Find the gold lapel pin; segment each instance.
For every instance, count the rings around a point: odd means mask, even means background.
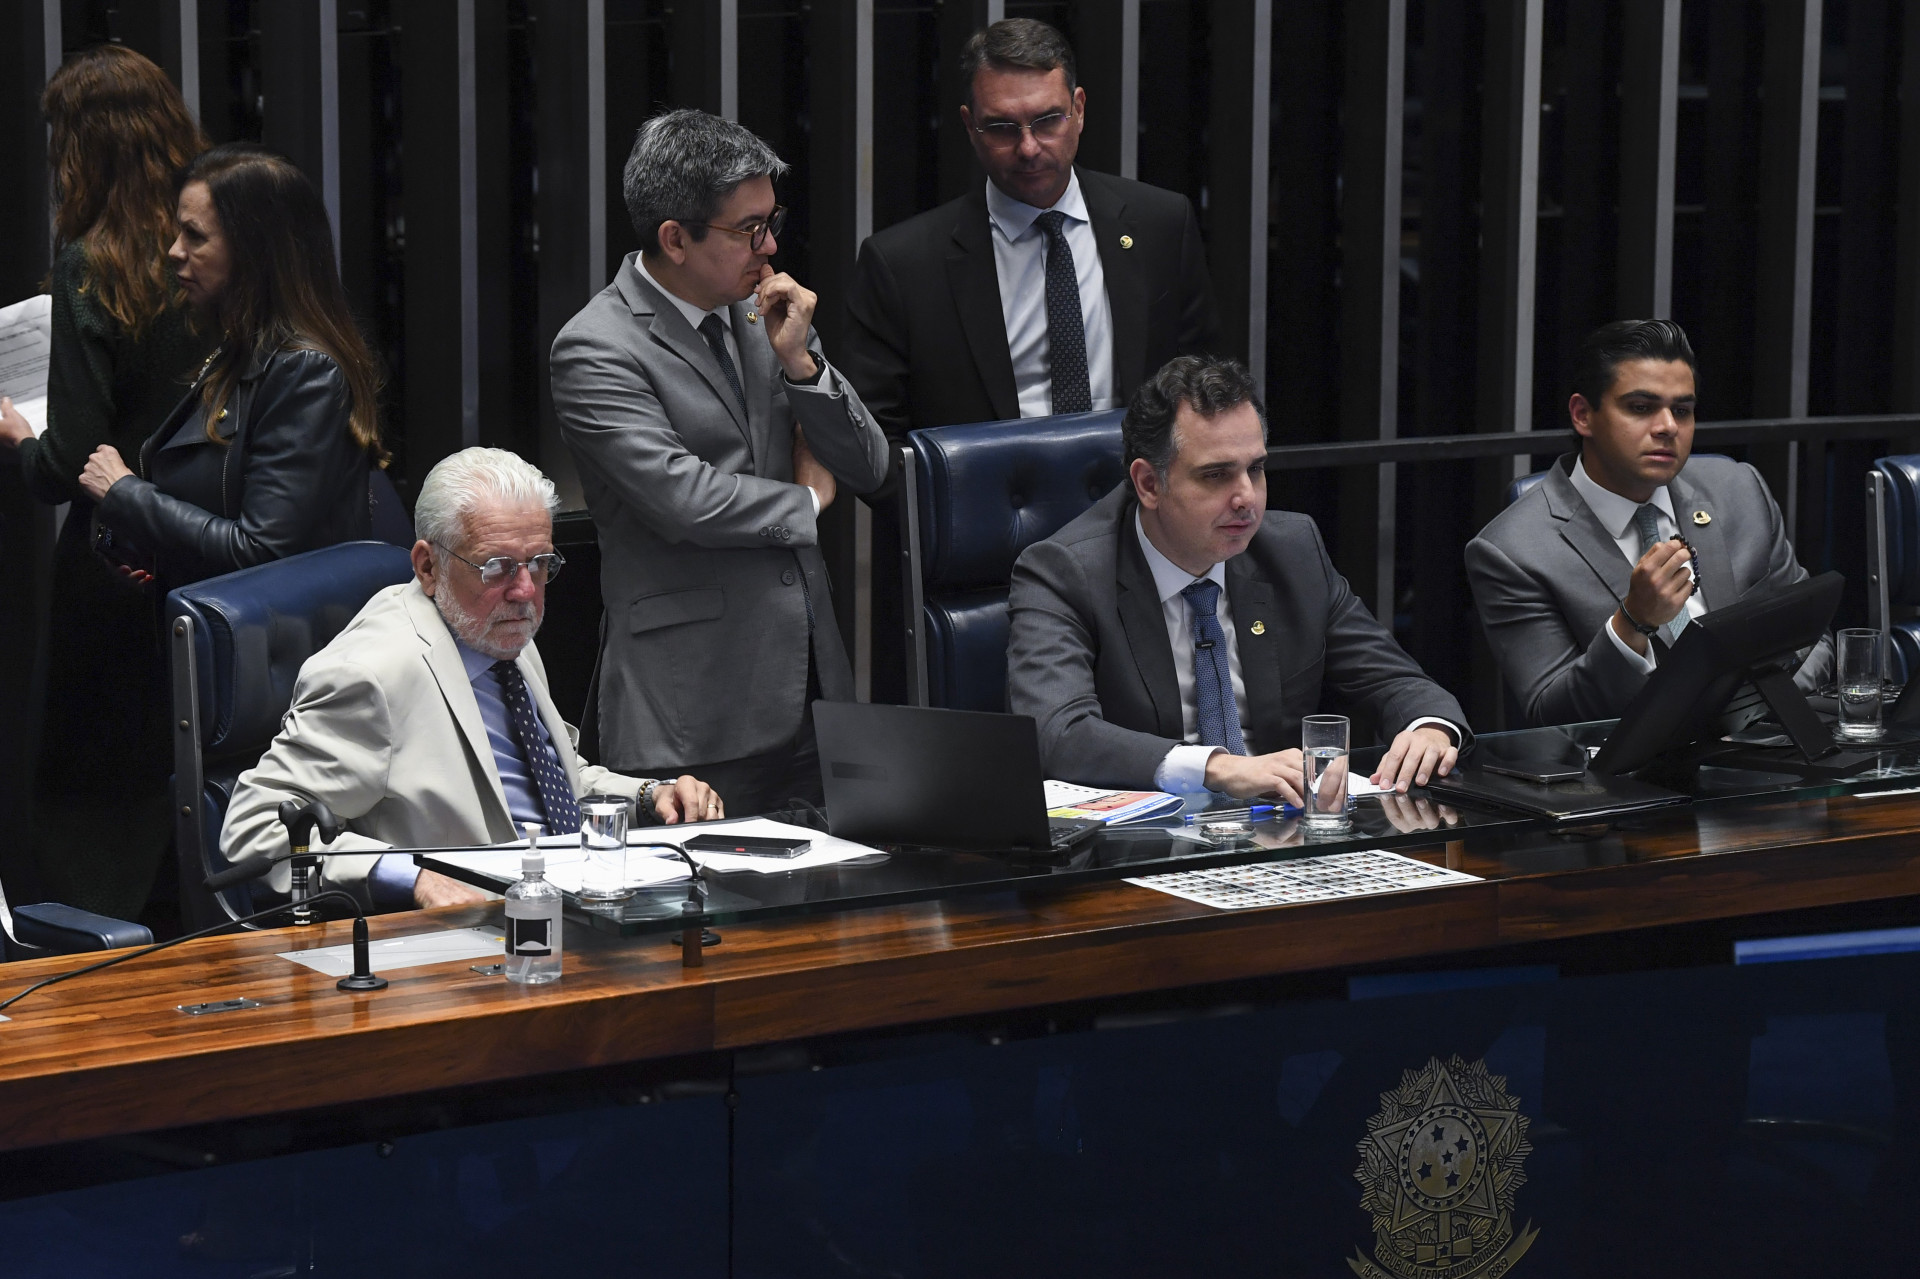
[[[1265,633],[1266,628],[1263,620],[1256,620],[1251,625],[1249,629],[1252,634],[1257,636]]]
[[[1122,249],[1132,249],[1134,242],[1131,236],[1123,234],[1119,239],[1119,244]]]
[[[1693,523],[1698,526],[1704,526],[1711,523],[1711,516],[1706,510],[1696,510],[1692,516]]]
[[[759,318],[757,312],[750,309],[746,316],[748,324],[756,324]]]

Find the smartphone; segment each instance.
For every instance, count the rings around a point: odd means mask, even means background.
[[[1473,763],[1486,772],[1523,779],[1541,784],[1577,780],[1586,774],[1587,753],[1583,747],[1565,739],[1540,741],[1534,734],[1535,740],[1509,741],[1483,741],[1475,753]]]
[[[1580,779],[1585,773],[1584,766],[1564,765],[1556,762],[1540,761],[1480,761],[1480,767],[1487,772],[1514,777],[1543,784]]]
[[[758,837],[705,834],[692,837],[685,841],[684,848],[690,853],[714,853],[762,857],[791,858],[805,854],[812,843],[808,839],[771,836]]]

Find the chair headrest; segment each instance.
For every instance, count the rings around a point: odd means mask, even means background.
[[[177,617],[193,618],[202,749],[212,755],[264,748],[278,730],[302,664],[344,628],[375,592],[413,577],[408,552],[383,542],[362,541],[338,544],[178,588],[166,597],[169,634]]]
[[[1124,410],[1107,411],[924,429],[909,434],[917,465],[923,564],[927,584],[936,590],[1007,584],[1015,561],[1026,547],[1053,534],[1105,495],[1124,478],[1120,425]]]
[[[1891,455],[1877,460],[1873,467],[1887,479],[1887,587],[1891,604],[1905,605],[1920,600],[1920,455]]]

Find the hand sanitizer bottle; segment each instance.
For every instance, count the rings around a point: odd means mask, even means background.
[[[544,878],[544,857],[531,832],[522,860],[523,876],[506,890],[506,951],[503,975],[510,981],[523,984],[544,984],[559,980],[562,968],[562,893]]]

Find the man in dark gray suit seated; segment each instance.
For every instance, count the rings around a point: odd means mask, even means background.
[[[1335,572],[1314,522],[1303,514],[1266,511],[1266,419],[1247,371],[1234,360],[1185,356],[1171,360],[1133,395],[1122,427],[1130,478],[1053,537],[1027,548],[1014,569],[1010,602],[1009,698],[1012,710],[1036,718],[1047,776],[1085,784],[1186,791],[1210,789],[1241,797],[1276,795],[1300,803],[1300,720],[1322,709],[1323,688],[1334,705],[1362,712],[1395,735],[1373,778],[1401,790],[1451,770],[1467,729],[1459,703],[1427,677]]]
[[[551,355],[552,396],[562,436],[572,452],[600,540],[606,621],[599,671],[599,753],[621,772],[649,762],[698,759],[737,813],[755,813],[821,797],[810,705],[814,699],[853,700],[854,684],[818,543],[818,520],[842,484],[855,493],[873,489],[885,478],[885,437],[857,394],[827,362],[811,323],[817,296],[771,265],[786,212],[775,204],[773,180],[788,168],[762,140],[734,122],[688,108],[656,115],[641,127],[625,169],[625,199],[642,246],[557,337]]]
[[[1780,510],[1754,468],[1719,457],[1690,458],[1697,399],[1693,352],[1682,328],[1668,320],[1616,321],[1595,331],[1583,344],[1569,409],[1581,451],[1561,457],[1538,484],[1488,525],[1466,549],[1466,563],[1480,618],[1503,678],[1532,725],[1562,724],[1620,716],[1690,620],[1756,591],[1773,592],[1809,576],[1794,558]],[[1794,679],[1804,689],[1816,688],[1831,671],[1831,645],[1824,640],[1805,659]]]

